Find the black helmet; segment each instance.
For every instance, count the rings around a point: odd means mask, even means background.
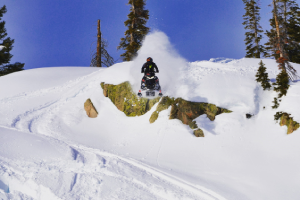
[[[147,62],[153,62],[153,59],[150,57],[148,57],[147,60]]]

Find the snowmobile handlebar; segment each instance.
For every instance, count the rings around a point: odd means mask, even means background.
[[[159,71],[154,71],[156,72],[149,72],[152,73],[159,73]],[[141,71],[141,73],[145,73],[145,71]],[[149,73],[148,71],[147,73]]]

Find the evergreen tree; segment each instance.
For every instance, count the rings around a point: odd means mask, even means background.
[[[289,59],[287,47],[289,44],[288,40],[287,27],[287,11],[289,7],[286,5],[290,5],[287,2],[291,0],[273,0],[273,19],[270,20],[271,24],[271,26],[275,27],[275,29],[270,31],[271,32],[267,32],[267,34],[270,38],[268,43],[266,44],[270,46],[266,48],[273,51],[272,55],[276,54],[275,55],[276,60],[279,65],[278,64],[279,69],[286,71],[290,80],[295,80],[297,76],[297,72],[292,66],[289,62]]]
[[[243,25],[245,25],[245,29],[250,31],[245,33],[246,37],[245,41],[246,47],[246,57],[251,58],[260,58],[262,53],[265,57],[266,51],[264,47],[265,46],[260,45],[260,40],[262,39],[262,35],[260,33],[264,32],[259,24],[260,19],[260,15],[259,13],[260,7],[258,6],[259,0],[243,0],[245,7],[246,13],[242,16],[245,21],[244,20]]]
[[[298,5],[295,1],[288,1],[286,6],[288,9],[286,13],[287,18],[286,23],[287,40],[286,47],[288,56],[290,61],[296,63],[300,63],[300,9]]]
[[[261,85],[265,91],[267,89],[269,90],[271,88],[271,84],[269,83],[270,79],[268,77],[268,73],[266,72],[266,68],[264,62],[263,64],[262,59],[259,64],[259,66],[256,76],[257,77],[256,80],[258,83],[261,83]]]
[[[277,19],[281,37],[282,45],[281,45],[285,52],[287,57],[290,62],[300,63],[300,25],[299,27],[300,19],[300,12],[298,4],[292,0],[273,0],[273,6],[275,3],[276,7]],[[278,53],[279,49],[281,51],[278,44],[276,25],[275,18],[275,11],[273,7],[273,16],[270,20],[271,30],[266,32],[266,36],[267,35],[269,39],[267,43],[265,44],[267,52],[266,57],[273,57],[277,59],[281,56]]]
[[[273,103],[275,104],[271,107],[274,109],[278,108],[279,106],[278,100],[275,96]]]
[[[8,64],[10,61],[12,57],[12,56],[10,53],[13,47],[14,40],[9,37],[7,37],[7,35],[5,27],[5,21],[1,21],[1,20],[3,16],[7,11],[5,4],[0,10],[0,76],[1,76],[14,72],[23,70],[24,64],[25,63],[20,63],[18,62],[14,64]]]
[[[265,34],[267,35],[268,39],[269,40],[265,43],[266,53],[265,57],[271,57],[277,59],[279,58],[279,54],[276,53],[277,50],[276,45],[276,30],[274,16],[269,20],[272,28],[268,31],[268,29]]]
[[[289,90],[289,79],[288,75],[285,70],[282,70],[281,73],[278,74],[276,78],[276,82],[272,84],[276,87],[274,87],[274,91],[278,92],[279,94],[278,93],[278,98],[281,98],[284,94],[284,97],[287,93],[288,88]]]
[[[127,28],[128,28],[125,33],[125,37],[121,39],[120,46],[119,44],[118,49],[122,49],[126,51],[120,56],[123,58],[123,61],[131,61],[136,55],[137,57],[137,52],[140,48],[142,44],[142,41],[149,31],[149,28],[145,26],[149,17],[149,11],[144,9],[146,0],[129,0],[128,2],[131,6],[130,12],[128,16],[128,21],[127,19],[124,23]]]
[[[267,51],[266,57],[273,57],[277,59],[280,57],[279,51],[281,52],[280,46],[281,48],[281,45],[283,49],[284,43],[285,42],[282,42],[287,40],[286,35],[286,30],[282,30],[286,28],[286,24],[285,22],[284,24],[284,19],[286,19],[286,15],[285,15],[282,3],[282,0],[272,0],[273,2],[273,7],[272,14],[273,12],[272,18],[268,21],[270,21],[271,28],[272,27],[270,31],[266,31],[266,35],[267,35],[269,39],[267,43],[265,43],[265,44]],[[281,43],[278,42],[281,41]]]

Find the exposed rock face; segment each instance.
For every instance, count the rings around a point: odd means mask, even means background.
[[[196,128],[198,128],[197,124],[193,120],[203,114],[206,114],[208,118],[212,121],[214,120],[216,115],[223,113],[228,113],[232,112],[232,111],[222,108],[220,108],[213,104],[194,102],[187,101],[180,98],[175,99],[166,96],[162,98],[162,99],[158,105],[156,110],[151,116],[149,121],[152,123],[158,118],[159,112],[166,109],[170,106],[172,106],[171,109],[170,118],[168,119],[177,119],[181,120],[184,124],[189,125],[191,129],[197,129],[197,130],[194,131],[195,136],[200,137],[204,137],[204,134],[202,130]]]
[[[232,112],[232,111],[222,108],[220,108],[213,104],[206,103],[192,102],[184,100],[181,98],[177,98],[173,104],[172,105],[170,119],[180,119],[184,124],[188,124],[194,119],[198,117],[203,114],[206,114],[208,118],[212,121],[214,121],[216,115],[218,115],[222,113],[228,113]]]
[[[88,117],[92,118],[96,118],[98,114],[98,113],[91,100],[89,99],[88,98],[84,104],[84,108],[88,116]]]
[[[159,113],[160,112],[169,108],[169,106],[170,106],[175,102],[174,98],[170,98],[167,96],[163,97],[162,98],[158,105],[156,109],[157,110],[153,112],[149,120],[151,124],[152,123],[155,122],[158,117]]]
[[[300,124],[297,122],[295,120],[294,122],[292,117],[290,117],[290,114],[286,113],[279,112],[281,113],[279,113],[280,121],[280,126],[282,126],[286,125],[288,129],[287,130],[287,134],[290,134],[296,130],[300,127]]]
[[[129,82],[125,82],[118,85],[106,84],[102,82],[101,85],[103,92],[104,96],[108,97],[115,105],[119,110],[123,112],[128,116],[139,116],[144,114],[152,108],[154,104],[158,102],[160,99],[160,97],[154,98],[156,99],[139,98],[132,90],[131,86]]]
[[[158,106],[149,119],[150,123],[154,123],[157,119],[160,112],[167,109],[171,106],[171,110],[170,119],[179,119],[185,124],[189,125],[194,131],[194,135],[197,137],[204,137],[203,131],[199,128],[194,120],[196,118],[205,113],[212,122],[214,120],[216,115],[223,113],[229,113],[233,111],[222,108],[220,108],[213,104],[193,102],[187,101],[181,98],[174,99],[167,96],[163,97],[162,98],[158,97],[154,99],[141,98],[136,95],[132,90],[131,86],[129,82],[125,82],[118,85],[106,84],[103,81],[101,84],[103,91],[104,96],[110,98],[117,108],[128,116],[139,116],[144,114],[148,111],[153,107],[155,103],[159,102]]]

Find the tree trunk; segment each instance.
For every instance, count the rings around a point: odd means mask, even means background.
[[[278,16],[277,9],[276,0],[273,0],[274,11],[273,15],[274,13],[274,16],[276,27],[277,34],[278,46],[280,53],[280,57],[283,57],[283,48],[281,42],[282,44],[281,40],[281,36],[279,26]]]
[[[100,24],[100,20],[98,20],[98,24],[97,29],[98,33],[97,34],[97,67],[102,67],[102,63],[101,58],[102,54],[101,49],[101,37]]]
[[[136,12],[135,8],[134,3],[135,0],[132,0],[132,12],[133,12],[135,16],[132,20],[132,23],[131,26],[133,30],[135,26]],[[133,32],[131,32],[130,35],[130,45],[132,45],[134,41]]]
[[[255,10],[256,12],[255,7],[254,1],[253,3],[253,16],[255,16],[255,20],[254,24],[255,28],[255,41],[257,49],[257,55],[254,57],[259,58],[260,58],[260,51],[259,47],[258,34],[258,28],[256,19]]]
[[[287,37],[287,3],[288,2],[284,1],[284,24],[283,29],[284,27],[284,33],[285,35],[284,36],[286,41]]]

